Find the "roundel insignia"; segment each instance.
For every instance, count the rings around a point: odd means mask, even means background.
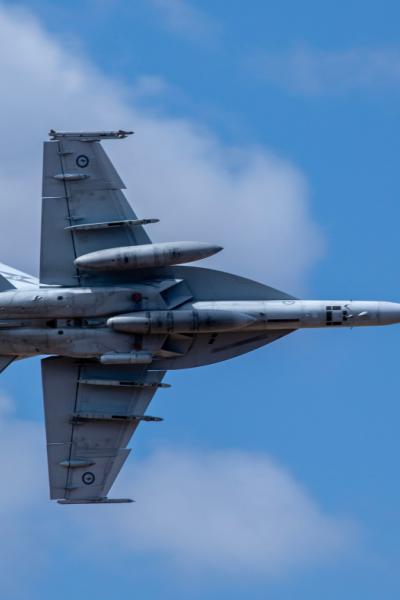
[[[81,168],[84,168],[88,166],[89,162],[89,158],[85,155],[82,154],[82,155],[77,156],[76,161],[77,166]]]
[[[95,475],[91,472],[84,472],[82,476],[82,480],[84,484],[89,485],[93,484],[95,480]]]

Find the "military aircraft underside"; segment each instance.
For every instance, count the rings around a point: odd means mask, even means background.
[[[393,324],[400,322],[400,303],[339,300],[300,300],[269,286],[216,270],[180,265],[207,257],[221,250],[221,246],[191,241],[152,243],[143,227],[158,221],[153,218],[138,219],[122,192],[124,185],[101,145],[101,139],[125,139],[129,131],[62,133],[52,130],[44,148],[40,281],[10,267],[0,266],[0,370],[4,370],[13,360],[36,355],[52,355],[42,360],[42,368],[50,489],[50,497],[64,504],[125,502],[129,499],[110,499],[106,496],[129,453],[127,445],[140,422],[161,420],[147,414],[148,405],[158,388],[167,387],[162,381],[166,371],[210,364],[231,358],[272,342],[300,328],[349,327]]]

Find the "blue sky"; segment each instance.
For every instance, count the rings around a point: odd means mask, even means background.
[[[397,2],[266,2],[163,0],[34,1],[0,3],[0,58],[2,131],[0,174],[3,186],[0,216],[4,229],[0,242],[1,260],[28,271],[37,270],[40,214],[41,143],[50,127],[134,128],[135,139],[106,146],[128,186],[128,196],[141,216],[160,217],[163,221],[148,232],[157,239],[194,238],[224,242],[225,251],[207,264],[251,276],[301,297],[399,300],[399,236],[400,72],[399,7]],[[142,426],[136,435],[128,465],[114,493],[135,496],[137,504],[124,507],[61,507],[48,502],[39,360],[17,363],[2,374],[0,412],[3,488],[0,500],[0,588],[3,598],[62,599],[89,593],[100,600],[111,597],[241,599],[398,598],[400,589],[398,536],[400,532],[398,361],[398,327],[363,330],[299,332],[256,352],[223,364],[167,375],[172,388],[157,395],[150,411],[167,419],[159,426]]]

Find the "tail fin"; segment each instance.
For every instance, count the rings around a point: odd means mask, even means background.
[[[0,263],[0,292],[13,289],[30,289],[34,288],[39,287],[39,283],[38,279],[7,265]]]

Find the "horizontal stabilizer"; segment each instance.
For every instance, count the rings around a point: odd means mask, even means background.
[[[0,273],[0,292],[6,291],[8,290],[15,289],[15,286],[2,275]]]
[[[39,285],[38,279],[7,265],[0,263],[0,292],[9,290],[14,289],[30,289],[38,287]]]

